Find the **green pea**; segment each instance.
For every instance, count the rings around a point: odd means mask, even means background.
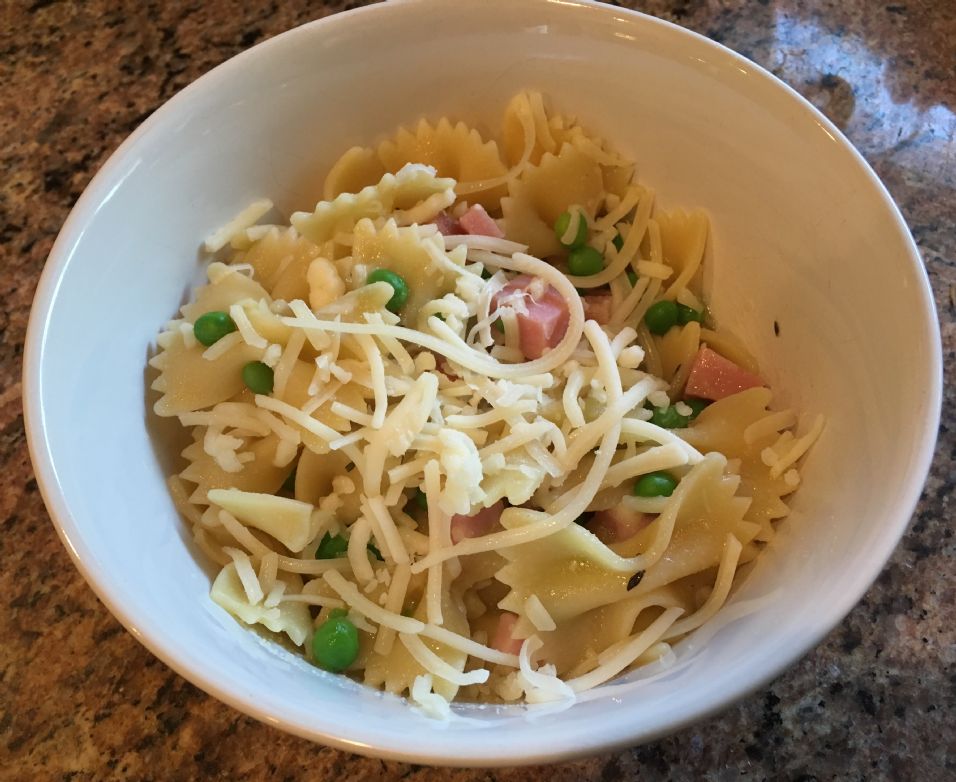
[[[701,312],[691,307],[678,303],[677,306],[677,321],[679,325],[684,325],[692,321],[701,322],[702,318]]]
[[[708,400],[697,398],[689,398],[684,400],[684,403],[692,409],[692,413],[689,420],[694,420],[711,402]]]
[[[596,274],[600,272],[604,269],[604,259],[601,253],[595,249],[589,246],[585,246],[572,250],[568,258],[568,268],[570,273],[575,276],[588,276]]]
[[[572,217],[570,211],[566,211],[557,218],[554,224],[554,229],[556,237],[563,247],[570,249],[580,248],[586,243],[588,236],[588,230],[587,221],[582,213],[578,223],[576,235],[570,243],[565,243],[562,239],[568,231]]]
[[[618,252],[622,251],[624,244],[624,239],[620,233],[617,233],[615,237],[612,239],[612,243]]]
[[[228,334],[237,330],[237,326],[229,314],[222,311],[210,311],[197,318],[193,327],[193,333],[198,342],[207,347],[212,345]]]
[[[690,418],[681,414],[677,411],[675,406],[668,406],[666,407],[654,407],[652,416],[650,422],[658,426],[669,429],[680,428],[686,427],[689,422]]]
[[[329,610],[327,615],[326,620],[337,618],[346,617],[348,616],[348,610],[344,608],[334,608]]]
[[[259,361],[253,361],[246,364],[242,370],[242,379],[246,386],[252,391],[257,394],[270,394],[274,386],[274,372],[269,366]]]
[[[319,544],[315,554],[315,559],[333,559],[343,555],[347,552],[348,546],[348,542],[346,538],[341,535],[332,536],[329,532],[326,532]]]
[[[416,488],[413,500],[417,507],[422,510],[427,511],[428,507],[427,496],[420,488]]]
[[[359,647],[358,632],[354,624],[345,617],[337,616],[326,621],[317,628],[312,638],[312,650],[316,664],[323,669],[333,672],[341,672],[350,666],[358,656]]]
[[[638,277],[637,273],[632,269],[628,268],[626,272],[627,279],[632,287],[636,286]]]
[[[678,310],[675,301],[663,300],[652,305],[646,313],[644,319],[647,326],[651,333],[657,335],[663,335],[672,327],[677,324],[678,318]]]
[[[393,288],[393,295],[386,304],[386,308],[394,313],[399,312],[407,302],[409,291],[407,283],[401,276],[390,270],[384,268],[380,268],[372,271],[367,278],[367,283],[386,282]]]
[[[672,495],[677,485],[678,481],[666,472],[661,471],[646,474],[636,481],[633,487],[633,495],[641,497],[668,497]]]

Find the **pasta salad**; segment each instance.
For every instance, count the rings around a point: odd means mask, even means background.
[[[653,190],[635,180],[633,163],[570,117],[548,110],[540,93],[522,91],[508,104],[496,139],[462,123],[422,121],[375,146],[349,148],[328,172],[322,202],[282,223],[260,221],[275,213],[269,200],[257,201],[207,240],[208,280],[157,337],[155,414],[177,418],[189,435],[184,467],[168,484],[200,550],[218,566],[211,598],[236,618],[294,646],[319,667],[409,698],[430,715],[447,717],[451,701],[536,702],[570,698],[647,662],[673,660],[673,644],[715,617],[742,567],[758,555],[800,481],[797,464],[823,428],[823,421],[799,422],[795,410],[771,408],[772,394],[744,346],[713,323],[700,284],[709,226],[704,212],[658,209]]]

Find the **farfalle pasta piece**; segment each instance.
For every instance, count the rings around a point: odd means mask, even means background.
[[[303,448],[296,466],[294,488],[295,499],[310,503],[318,507],[326,497],[334,497],[337,508],[334,512],[336,520],[342,524],[351,524],[362,515],[360,487],[360,477],[355,470],[349,471],[351,460],[343,451],[333,451],[318,453],[308,447]]]
[[[269,343],[284,347],[288,342],[293,332],[291,328],[282,322],[281,317],[263,298],[257,301],[246,300],[242,303],[243,309],[254,331]]]
[[[347,432],[351,426],[349,420],[333,411],[333,404],[338,401],[352,408],[365,411],[365,399],[362,388],[354,383],[348,383],[337,388],[334,394],[308,413],[308,417],[331,429],[341,432]],[[316,368],[314,364],[298,360],[293,363],[288,376],[283,396],[284,409],[300,410],[312,396],[310,389],[314,380]],[[310,450],[318,454],[325,454],[329,452],[328,441],[291,419],[288,424],[299,431],[303,444]]]
[[[512,590],[499,606],[523,617],[525,601],[535,594],[558,624],[592,609],[615,602],[628,594],[627,584],[634,571],[628,571],[626,560],[651,549],[662,517],[658,516],[657,521],[622,543],[607,547],[583,527],[572,525],[540,541],[507,549],[501,553],[510,563],[495,576]],[[684,479],[692,487],[684,491],[664,555],[655,562],[638,588],[642,593],[715,566],[719,562],[725,537],[729,531],[747,543],[756,533],[753,525],[741,525],[750,500],[735,497],[738,480],[724,477],[725,459],[712,453],[693,468]]]
[[[701,341],[701,328],[699,322],[693,321],[685,325],[670,329],[663,335],[655,339],[662,370],[661,377],[671,384],[671,390],[676,399],[682,390],[694,358],[698,351]]]
[[[310,263],[321,255],[320,248],[300,235],[293,227],[281,230],[273,226],[264,236],[253,243],[250,248],[237,258],[237,262],[251,264],[255,278],[273,298],[288,301],[295,299],[309,299],[309,291],[307,274]]]
[[[552,227],[556,219],[572,205],[579,205],[590,215],[594,214],[603,197],[603,180],[600,165],[570,144],[565,144],[557,154],[545,153],[537,166],[531,166],[515,181],[509,185],[509,196],[501,200],[506,235],[512,239],[529,245],[529,252],[540,257],[554,255],[562,250]]]
[[[153,407],[158,415],[167,417],[203,409],[232,398],[244,388],[240,370],[248,362],[259,358],[262,351],[246,343],[237,335],[228,335],[231,342],[206,355],[207,347],[197,342],[192,333],[192,323],[203,314],[213,311],[228,312],[233,305],[243,302],[255,304],[272,300],[259,283],[236,270],[221,263],[212,263],[207,271],[210,283],[198,289],[194,300],[181,308],[182,320],[173,322],[168,330],[160,334],[157,340],[160,350],[148,363],[160,372],[150,387],[162,394]]]
[[[558,115],[551,117],[549,124],[551,135],[559,149],[566,143],[571,144],[601,166],[603,184],[606,193],[622,198],[633,178],[635,168],[634,164],[613,151],[604,140],[589,133],[572,119],[571,120]]]
[[[293,552],[300,552],[315,536],[313,517],[313,505],[299,500],[274,495],[270,493],[244,491],[234,488],[209,490],[206,498],[214,505],[228,512],[243,524],[267,533]]]
[[[229,563],[221,570],[212,587],[210,595],[214,602],[248,625],[259,624],[276,633],[285,633],[293,643],[299,646],[303,645],[312,631],[312,622],[307,606],[301,603],[285,602],[273,607],[266,607],[262,603],[252,604],[248,598],[238,574],[234,563]],[[301,590],[302,582],[300,577],[291,573],[285,573],[276,579],[286,585],[286,590],[290,593],[296,593]]]
[[[332,395],[311,413],[313,418],[334,429],[348,429],[349,420],[331,411],[331,402],[338,400],[353,408],[364,409],[364,399],[371,395],[369,390],[354,382],[350,382],[338,386]],[[297,360],[293,363],[283,396],[286,403],[295,408],[301,409],[312,396],[310,392],[316,369],[314,362]]]
[[[783,476],[772,478],[769,467],[761,460],[761,452],[776,439],[780,430],[795,423],[795,417],[788,416],[788,411],[774,412],[768,409],[773,394],[766,388],[753,388],[728,397],[712,404],[701,413],[692,426],[683,432],[684,439],[700,450],[721,452],[729,458],[739,460],[740,494],[753,499],[744,519],[761,525],[761,539],[767,539],[772,533],[771,521],[785,517],[790,510],[782,498],[796,490],[797,484],[790,482]]]
[[[187,346],[183,333],[174,329],[159,336],[161,351],[149,361],[149,365],[160,372],[151,385],[152,389],[162,394],[152,407],[159,416],[168,417],[204,409],[233,398],[245,388],[241,374],[243,366],[249,362],[258,359],[262,351],[239,340],[224,352],[211,360],[204,358],[205,347],[194,340],[192,344]]]
[[[313,212],[295,212],[291,218],[291,224],[298,232],[317,245],[333,240],[337,235],[351,233],[358,222],[365,218],[375,219],[390,216],[397,211],[408,211],[436,196],[442,199],[439,203],[450,205],[455,200],[453,179],[437,177],[434,167],[411,163],[404,166],[395,174],[386,173],[376,185],[365,187],[357,193],[343,193],[331,201],[318,202]],[[445,207],[440,205],[434,213]]]
[[[275,460],[280,441],[278,437],[271,434],[261,438],[253,438],[242,446],[242,450],[254,456],[237,472],[228,472],[222,469],[211,455],[205,452],[202,443],[204,427],[199,427],[198,440],[186,447],[182,453],[188,464],[179,474],[180,479],[195,486],[188,500],[195,505],[208,505],[208,491],[221,488],[234,488],[250,492],[276,493],[291,472],[291,466],[276,466]]]
[[[271,301],[271,297],[260,283],[233,267],[219,262],[213,262],[206,271],[210,283],[197,289],[191,302],[182,306],[180,312],[186,321],[193,322],[204,313],[211,311],[228,311],[231,305],[246,300],[260,300]]]
[[[632,184],[634,177],[634,166],[602,166],[602,175],[604,188],[606,193],[615,195],[619,198],[624,198],[628,189]]]
[[[748,427],[773,414],[768,408],[772,398],[772,392],[767,388],[760,387],[746,390],[715,402],[702,411],[691,427],[682,432],[684,439],[699,450],[720,452],[730,459],[746,459],[758,449],[759,443],[748,444],[743,436]]]
[[[324,497],[333,492],[333,480],[338,477],[345,477],[350,463],[349,457],[341,451],[336,451],[320,454],[306,447],[300,456],[296,469],[294,495],[296,499],[316,505]],[[356,494],[358,490],[353,490],[352,494]]]
[[[381,654],[371,650],[365,662],[364,683],[401,695],[409,691],[417,677],[428,673],[414,658],[396,637],[389,654]],[[462,601],[448,590],[443,590],[442,605],[443,627],[452,632],[467,637],[471,633]],[[422,638],[426,647],[458,672],[463,671],[468,654],[431,639]],[[442,678],[436,677],[433,684],[433,690],[451,702],[457,693],[459,686]],[[413,617],[426,622],[426,601],[422,599],[413,613]]]
[[[523,164],[537,165],[545,153],[555,153],[560,146],[553,134],[541,94],[533,91],[524,91],[515,95],[506,107],[502,122],[502,150],[509,165],[519,167]]]
[[[699,210],[688,212],[682,209],[658,210],[654,215],[659,228],[664,256],[679,273],[689,266],[699,266],[706,241],[709,223],[706,214]]]
[[[424,304],[454,291],[457,275],[448,267],[463,266],[459,256],[446,254],[440,234],[415,226],[398,226],[394,220],[388,220],[379,230],[371,220],[365,219],[356,224],[354,231],[353,256],[354,263],[365,265],[370,272],[373,268],[384,267],[402,276],[408,285],[409,297],[403,309],[403,318],[410,323],[416,323],[419,310]],[[435,262],[438,257],[445,259],[446,263]]]
[[[633,592],[637,594],[648,592],[717,566],[720,561],[727,536],[732,535],[742,543],[749,543],[759,531],[758,526],[747,521],[746,515],[752,501],[748,498],[739,495],[739,479],[725,474],[726,460],[719,454],[708,454],[683,480],[689,479],[695,471],[694,481],[679,509],[674,529],[664,556],[651,567]],[[651,525],[630,539],[610,546],[619,556],[634,556],[649,549],[655,533],[655,524]]]
[[[509,102],[504,114],[502,126],[502,150],[514,176],[520,175],[527,165],[538,165],[546,153],[555,153],[568,142],[601,166],[604,190],[619,197],[623,195],[633,176],[634,165],[608,148],[603,140],[586,132],[574,119],[557,114],[549,114],[540,93],[532,91],[520,92]]]
[[[343,193],[356,193],[368,186],[378,183],[387,171],[381,162],[375,150],[366,147],[354,146],[344,153],[331,168],[325,179],[323,192],[325,201],[331,201]]]
[[[593,609],[563,623],[553,631],[540,634],[544,644],[539,653],[540,659],[554,665],[560,675],[596,660],[600,653],[632,634],[639,615],[649,608],[682,606],[683,602],[670,585],[648,594],[634,594],[616,602]]]
[[[562,249],[555,236],[553,226],[548,225],[537,210],[531,188],[521,181],[513,181],[509,186],[510,196],[502,199],[502,211],[507,235],[513,239],[527,245],[530,252],[538,256],[547,257],[558,253]]]
[[[667,211],[658,211],[654,218],[660,233],[661,246],[664,258],[678,273],[667,280],[662,297],[666,299],[674,299],[685,290],[698,273],[703,259],[709,228],[707,216],[701,211],[686,212],[678,209]]]
[[[606,169],[618,169],[629,174],[633,172],[633,164],[607,148],[603,140],[586,132],[581,126],[576,124],[574,120],[566,120],[562,117],[553,117],[549,124],[552,135],[559,149],[565,143],[571,144]]]
[[[583,526],[571,525],[541,541],[505,549],[501,553],[509,563],[496,574],[496,579],[510,588],[509,594],[498,606],[523,618],[526,602],[530,596],[537,595],[552,618],[559,624],[592,608],[614,602],[621,587],[625,587],[630,574],[619,565],[620,559]],[[518,638],[528,633],[526,624],[524,634],[519,629]]]
[[[422,118],[413,131],[401,128],[394,138],[380,143],[377,156],[387,171],[396,171],[408,163],[423,163],[434,167],[440,176],[449,177],[457,181],[456,191],[472,202],[482,204],[487,210],[496,210],[500,199],[505,193],[503,178],[506,173],[506,168],[500,157],[496,142],[484,140],[478,131],[460,122],[453,125],[444,117],[435,126]],[[478,183],[498,182],[491,187],[475,188]]]

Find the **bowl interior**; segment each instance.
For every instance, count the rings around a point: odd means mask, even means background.
[[[67,546],[100,597],[133,633],[171,666],[216,696],[274,725],[353,750],[436,763],[489,764],[555,759],[660,735],[727,703],[783,669],[840,620],[876,576],[908,521],[926,473],[938,418],[941,367],[932,305],[918,256],[900,217],[875,177],[837,131],[801,100],[754,65],[703,39],[661,22],[611,8],[571,3],[470,2],[451,4],[417,1],[372,7],[297,29],[245,53],[197,82],[159,111],[117,152],[81,199],[53,250],[37,299],[29,336],[26,382],[31,444],[44,495]],[[285,216],[318,200],[325,170],[347,146],[372,142],[402,124],[447,114],[492,131],[509,97],[530,86],[637,160],[640,179],[656,189],[661,204],[705,207],[713,219],[712,303],[718,319],[749,343],[783,402],[827,418],[827,429],[807,463],[793,512],[707,638],[697,635],[683,645],[678,667],[567,708],[462,708],[460,719],[443,726],[423,718],[399,700],[330,676],[243,629],[208,599],[209,577],[167,495],[163,477],[171,471],[170,430],[151,419],[146,364],[161,325],[171,317],[201,273],[200,241],[256,197],[269,196]]]

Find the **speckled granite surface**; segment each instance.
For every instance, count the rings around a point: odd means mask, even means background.
[[[933,471],[912,524],[888,567],[860,605],[821,646],[775,683],[715,718],[655,744],[555,767],[482,771],[437,770],[366,759],[307,743],[255,722],[212,699],[167,669],[123,630],[98,601],[71,564],[45,512],[29,463],[19,399],[22,348],[30,302],[43,262],[70,207],[97,169],[127,134],[175,92],[216,64],[267,37],[346,6],[336,2],[198,2],[68,2],[8,0],[0,5],[0,290],[0,666],[0,780],[233,779],[435,780],[796,779],[956,779],[956,546],[954,542],[956,278],[956,7],[952,1],[664,0],[628,4],[702,32],[766,66],[817,104],[840,126],[874,166],[903,210],[926,261],[939,310],[947,368],[943,422]]]

